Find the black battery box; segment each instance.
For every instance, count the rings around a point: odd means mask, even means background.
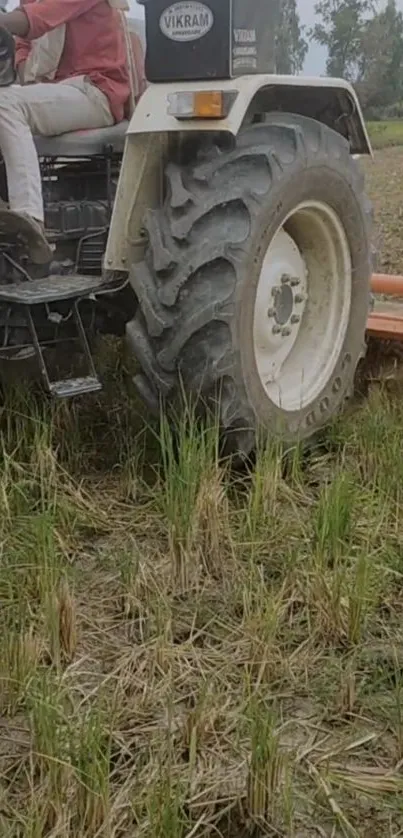
[[[274,46],[277,12],[279,0],[181,0],[171,3],[167,0],[139,0],[145,8],[146,36],[146,75],[149,82],[169,82],[193,80],[226,79],[241,75],[274,72]]]

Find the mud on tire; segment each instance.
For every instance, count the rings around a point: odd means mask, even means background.
[[[308,438],[329,421],[342,406],[352,387],[356,366],[363,353],[369,301],[371,208],[364,192],[363,178],[344,138],[315,121],[295,115],[272,114],[264,124],[243,129],[230,149],[224,151],[212,143],[200,150],[194,161],[184,166],[169,163],[166,170],[166,197],[162,209],[148,212],[144,221],[150,243],[143,262],[132,267],[131,282],[140,303],[134,319],[127,324],[127,339],[142,369],[135,380],[140,393],[152,411],[158,411],[161,402],[176,409],[184,399],[218,406],[221,431],[231,448],[246,454],[253,448],[257,428],[280,435],[290,442]],[[334,365],[322,389],[311,402],[298,409],[287,410],[269,397],[258,373],[253,343],[253,312],[261,268],[268,245],[294,208],[313,199],[329,207],[344,229],[351,257],[351,301],[345,335]]]

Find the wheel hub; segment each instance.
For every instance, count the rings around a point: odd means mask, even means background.
[[[273,289],[274,293],[274,303],[272,311],[276,322],[279,326],[284,326],[290,319],[293,311],[294,303],[294,297],[290,284],[282,284],[281,287]],[[286,283],[288,279],[287,275],[283,275],[282,280]]]
[[[306,302],[306,266],[294,241],[284,230],[280,230],[276,235],[266,255],[262,268],[262,280],[259,284],[255,310],[255,350],[259,355],[264,367],[264,381],[265,385],[274,381],[282,365],[292,350],[297,337]]]

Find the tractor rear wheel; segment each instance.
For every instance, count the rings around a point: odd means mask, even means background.
[[[131,281],[139,302],[136,316],[127,326],[127,338],[142,368],[135,382],[147,405],[158,411],[161,401],[169,408],[194,399],[200,405],[218,405],[221,431],[230,448],[247,455],[253,447],[258,428],[292,443],[309,438],[333,418],[352,391],[357,364],[364,352],[371,268],[371,209],[364,192],[363,178],[344,138],[317,122],[297,115],[272,114],[264,124],[245,128],[227,150],[212,144],[201,147],[194,161],[184,166],[169,164],[166,171],[166,199],[162,209],[148,212],[145,222],[149,243],[144,262],[132,267]]]

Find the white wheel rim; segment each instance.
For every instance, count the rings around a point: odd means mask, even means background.
[[[349,322],[352,287],[352,271],[350,249],[345,231],[336,213],[327,205],[321,202],[307,201],[295,208],[274,236],[265,254],[258,282],[254,313],[253,334],[255,360],[260,380],[270,400],[287,413],[307,408],[323,391],[331,378],[341,353]]]

